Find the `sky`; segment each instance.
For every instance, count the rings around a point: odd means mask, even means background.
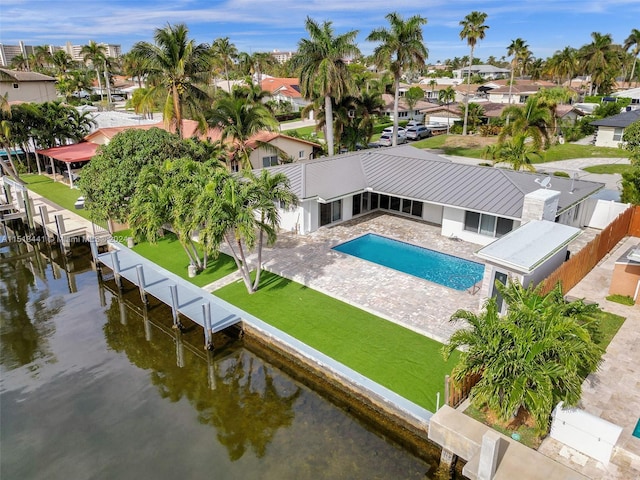
[[[319,22],[331,21],[336,34],[358,29],[357,45],[365,55],[371,54],[375,45],[364,40],[373,29],[388,26],[385,15],[394,10],[405,18],[418,14],[428,19],[422,33],[429,53],[428,64],[468,55],[469,47],[459,36],[461,28],[459,22],[473,10],[488,13],[486,37],[476,45],[475,56],[481,58],[506,56],[506,49],[514,38],[523,38],[536,58],[546,58],[566,46],[577,48],[591,42],[591,32],[610,33],[615,43],[623,43],[633,28],[640,28],[640,0],[366,0],[111,0],[0,0],[0,44],[17,45],[20,39],[28,45],[65,45],[68,40],[75,45],[84,45],[92,41],[121,45],[124,54],[136,41],[153,41],[154,31],[169,24],[183,23],[188,26],[190,37],[198,43],[210,43],[218,37],[228,37],[240,52],[274,51],[294,51],[301,38],[308,38],[303,24],[308,16]]]

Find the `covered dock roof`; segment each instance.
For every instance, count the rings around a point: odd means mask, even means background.
[[[88,161],[94,156],[99,145],[89,142],[82,142],[77,144],[67,145],[41,150],[37,150],[38,153],[67,163],[83,162]]]

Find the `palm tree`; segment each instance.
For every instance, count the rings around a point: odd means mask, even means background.
[[[635,69],[637,62],[638,55],[640,54],[640,30],[636,29],[632,29],[631,33],[625,40],[622,48],[626,51],[633,47],[632,53],[634,57],[633,64],[629,78],[629,84],[634,77]]]
[[[375,63],[381,68],[388,67],[394,78],[394,127],[392,141],[393,146],[397,145],[399,92],[400,79],[403,73],[410,69],[422,69],[428,56],[428,52],[423,40],[422,26],[426,24],[428,20],[416,14],[405,21],[396,11],[385,16],[390,25],[390,29],[380,28],[374,30],[367,36],[367,41],[381,42],[374,50]]]
[[[601,86],[610,82],[615,76],[621,64],[620,49],[618,45],[613,44],[612,34],[603,34],[593,31],[591,35],[593,42],[581,48],[578,54],[579,59],[584,62],[585,71],[591,75],[591,80],[590,93],[592,93],[595,84],[595,94],[597,95]]]
[[[480,375],[480,380],[472,390],[472,403],[479,408],[485,406],[505,421],[523,411],[533,417],[537,432],[542,435],[548,430],[551,411],[560,400],[568,406],[576,405],[580,398],[582,382],[587,375],[598,368],[603,352],[594,341],[593,309],[586,309],[582,301],[565,303],[559,288],[543,296],[538,288],[524,288],[516,282],[510,282],[507,286],[498,285],[498,289],[508,307],[506,315],[500,317],[495,298],[490,299],[480,313],[459,310],[451,317],[451,321],[464,320],[468,326],[455,332],[442,350],[446,359],[457,349],[463,347],[458,363],[452,371],[453,378],[459,381],[471,374]]]
[[[465,96],[465,110],[463,126],[463,135],[467,135],[467,127],[470,91],[471,71],[471,67],[473,63],[474,50],[478,40],[485,39],[485,31],[490,27],[484,24],[487,17],[487,13],[476,11],[472,11],[459,23],[463,27],[460,33],[460,39],[466,40],[470,48],[469,65],[467,77],[467,92]]]
[[[509,94],[508,101],[510,105],[512,102],[512,88],[514,81],[514,72],[517,65],[520,59],[524,52],[528,51],[528,46],[522,38],[516,38],[518,39],[512,40],[511,44],[507,47],[507,55],[512,56],[511,65],[511,76],[509,84]]]
[[[550,131],[553,124],[553,116],[550,102],[544,102],[546,101],[535,95],[528,98],[524,106],[514,105],[505,108],[502,113],[502,117],[510,119],[509,123],[504,126],[499,136],[499,141],[503,141],[508,136],[515,137],[521,134],[528,138],[532,138],[536,150],[549,147]]]
[[[7,100],[8,92],[4,96],[0,96],[0,144],[7,153],[9,165],[0,160],[0,168],[5,174],[22,183],[20,179],[11,154],[13,142],[12,133],[13,122],[11,122],[12,113],[11,108]]]
[[[142,82],[145,72],[144,65],[141,59],[135,56],[132,52],[128,52],[122,56],[122,69],[124,74],[128,76],[133,80],[137,81],[139,88],[143,88]]]
[[[259,218],[259,231],[257,245],[257,261],[255,278],[252,289],[254,291],[258,290],[262,268],[262,253],[265,233],[267,237],[267,245],[275,244],[280,221],[277,205],[284,209],[298,204],[298,197],[290,190],[288,177],[282,173],[273,174],[267,169],[262,169],[258,176],[247,170],[243,175],[250,185],[252,202],[251,207]]]
[[[449,133],[450,127],[450,117],[449,104],[455,100],[455,91],[452,86],[448,86],[447,88],[439,91],[438,98],[439,103],[444,103],[447,107],[447,133]]]
[[[561,79],[566,76],[569,83],[568,87],[571,87],[572,78],[577,69],[576,50],[570,46],[566,46],[563,50],[555,52],[554,56],[552,57],[550,66],[553,74],[558,76]]]
[[[52,63],[56,69],[59,76],[66,74],[69,69],[73,66],[73,60],[71,56],[62,50],[57,50],[53,55],[51,59]]]
[[[494,165],[498,163],[503,162],[510,164],[514,171],[518,171],[524,169],[534,172],[535,168],[532,164],[532,160],[537,157],[539,159],[541,158],[540,154],[533,143],[527,143],[527,138],[526,134],[519,134],[505,142],[501,142],[487,147],[483,153],[483,157],[493,160]]]
[[[205,83],[208,74],[210,59],[210,48],[205,44],[197,44],[192,40],[188,40],[188,29],[183,23],[173,26],[169,25],[161,29],[156,29],[154,37],[155,43],[139,42],[133,46],[131,52],[143,62],[145,72],[150,78],[155,88],[166,88],[167,95],[163,111],[165,123],[169,125],[173,124],[179,136],[183,135],[183,109],[185,105],[191,106],[194,116],[199,110],[197,102],[204,101],[207,97],[206,92],[197,86],[198,81]]]
[[[231,92],[229,73],[229,69],[233,66],[235,60],[238,56],[238,51],[234,44],[230,42],[229,36],[215,39],[211,46],[211,55],[219,61],[223,67],[227,83],[228,91]]]
[[[101,100],[103,95],[101,76],[99,67],[106,59],[106,46],[102,44],[98,44],[92,40],[89,44],[85,45],[81,48],[80,53],[83,57],[84,63],[91,63],[96,73],[99,88],[101,93]]]
[[[229,143],[234,153],[234,160],[247,169],[251,169],[250,155],[253,148],[248,144],[249,139],[260,131],[269,130],[274,131],[278,129],[279,125],[270,109],[259,101],[254,101],[247,96],[243,95],[236,96],[223,92],[221,98],[214,104],[213,108],[207,115],[207,123],[213,127],[219,127],[222,131],[223,141]],[[258,146],[266,146],[262,142],[258,142]]]
[[[19,54],[12,58],[9,67],[14,70],[23,71],[30,71],[30,67],[29,63],[28,58],[21,54]]]
[[[317,97],[324,98],[324,109],[326,121],[326,137],[329,157],[335,154],[334,143],[332,100],[338,101],[352,90],[352,79],[344,59],[359,53],[355,40],[358,31],[352,31],[336,36],[332,27],[332,22],[326,21],[320,25],[308,16],[305,25],[310,38],[300,40],[297,54],[291,61],[292,67],[299,70],[300,85],[302,97],[312,100]]]

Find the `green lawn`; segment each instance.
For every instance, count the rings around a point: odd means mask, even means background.
[[[29,189],[42,196],[50,200],[61,207],[67,210],[72,211],[86,219],[92,221],[86,210],[76,210],[74,204],[79,196],[83,194],[77,189],[72,189],[67,185],[60,182],[55,182],[47,176],[34,174],[25,174],[20,177],[27,185]]]
[[[599,165],[587,167],[583,169],[588,172],[596,174],[621,174],[626,173],[631,171],[633,167],[628,164],[605,164],[603,165]]]
[[[600,337],[597,343],[599,346],[606,350],[609,344],[624,322],[625,318],[615,314],[607,312],[602,312],[597,315],[600,322]]]
[[[445,364],[440,352],[442,345],[438,342],[290,280],[265,272],[258,291],[250,296],[241,280],[217,290],[214,294],[248,312],[419,405],[435,412],[437,392],[441,392],[441,406],[444,402],[444,376],[449,374],[458,357],[456,353]]]
[[[600,147],[589,145],[581,145],[567,143],[553,146],[542,154],[542,158],[534,160],[533,163],[541,163],[579,158],[595,158],[599,157],[610,158],[628,158],[629,152],[618,148]],[[473,158],[482,159],[483,148],[470,148],[445,146],[445,142],[453,135],[439,135],[411,144],[418,148],[424,148],[439,149],[443,150],[445,154]]]
[[[166,233],[164,237],[156,244],[151,244],[148,242],[140,242],[135,245],[133,249],[134,251],[184,279],[200,287],[204,286],[221,278],[233,272],[237,269],[236,265],[232,257],[224,254],[220,254],[217,259],[209,258],[207,269],[199,273],[193,278],[188,278],[188,272],[189,260],[186,253],[173,233]],[[124,230],[116,233],[113,237],[122,243],[126,244],[126,239],[131,235],[129,230]]]

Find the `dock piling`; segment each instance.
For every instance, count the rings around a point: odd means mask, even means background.
[[[181,330],[184,328],[180,321],[179,316],[178,306],[179,306],[178,300],[178,296],[177,285],[174,284],[169,286],[171,295],[171,304],[173,319],[173,328]]]
[[[120,267],[118,258],[117,253],[119,252],[115,251],[111,251],[110,254],[112,259],[112,263],[113,267],[112,268],[114,275],[115,282],[118,288],[118,289],[122,290],[122,282],[120,276]]]
[[[139,289],[141,300],[144,305],[148,304],[148,300],[145,291],[145,286],[146,286],[144,274],[143,267],[142,265],[136,265],[136,269]]]
[[[204,331],[205,343],[204,348],[207,350],[212,351],[214,348],[212,336],[211,319],[211,312],[209,303],[203,303],[202,306],[203,317]]]

